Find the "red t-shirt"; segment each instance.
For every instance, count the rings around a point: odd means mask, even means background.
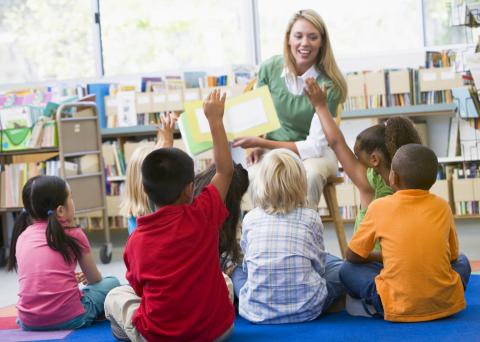
[[[146,340],[167,340],[211,341],[221,336],[233,323],[235,314],[220,267],[218,251],[219,231],[228,213],[218,191],[213,185],[208,185],[190,205],[172,205],[163,207],[152,214],[137,218],[138,226],[127,242],[124,254],[124,259],[127,269],[126,277],[130,284],[141,299],[141,304],[133,318],[133,323]]]

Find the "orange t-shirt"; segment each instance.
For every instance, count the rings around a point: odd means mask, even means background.
[[[384,267],[375,280],[377,291],[382,301],[385,320],[404,322],[427,321],[449,316],[465,308],[464,290],[460,277],[452,268],[451,262],[458,257],[458,242],[452,212],[446,201],[424,190],[401,190],[392,195],[376,200],[370,204],[365,218],[349,244],[350,249],[360,256],[366,258],[372,250],[376,240],[380,240],[383,258]]]

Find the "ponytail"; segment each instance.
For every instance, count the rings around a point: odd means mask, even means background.
[[[16,251],[16,245],[19,237],[26,229],[30,225],[31,221],[30,216],[24,208],[16,219],[14,225],[12,236],[7,263],[6,267],[7,271],[17,270]]]
[[[391,163],[396,152],[401,146],[412,143],[417,144],[422,144],[421,139],[413,123],[409,118],[401,116],[397,116],[389,119],[385,122],[385,145],[388,152],[389,159]]]
[[[380,151],[384,157],[388,168],[390,168],[391,162],[396,152],[401,146],[412,143],[417,144],[421,144],[422,143],[418,133],[413,123],[409,118],[401,116],[395,116],[382,123],[370,127],[361,132],[357,137],[357,141],[359,149],[369,154],[376,150]]]
[[[70,264],[81,257],[81,249],[79,243],[77,239],[65,233],[65,229],[58,220],[52,210],[48,210],[48,221],[46,231],[46,238],[48,246],[52,249],[60,253],[64,259],[66,263]]]

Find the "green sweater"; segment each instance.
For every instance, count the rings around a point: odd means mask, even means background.
[[[306,95],[295,95],[290,93],[285,83],[285,79],[281,76],[284,69],[284,59],[281,55],[270,58],[261,65],[258,75],[257,84],[258,87],[265,85],[269,87],[281,126],[282,127],[266,135],[268,139],[278,141],[299,141],[303,140],[307,137],[315,110],[308,99]],[[328,107],[333,116],[336,116],[338,106],[340,99],[340,93],[336,87],[334,89],[332,81],[320,72],[316,82],[320,83],[325,82],[327,89],[327,99]]]

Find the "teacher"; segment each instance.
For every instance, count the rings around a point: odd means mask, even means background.
[[[286,148],[298,154],[303,161],[307,175],[308,187],[307,202],[309,207],[317,209],[323,189],[328,177],[336,175],[338,164],[334,153],[328,146],[322,127],[313,107],[304,93],[305,80],[310,77],[315,78],[320,85],[325,84],[327,91],[327,99],[328,107],[332,115],[336,116],[339,104],[345,101],[347,90],[346,82],[335,61],[326,27],[321,17],[314,10],[309,9],[296,12],[288,24],[284,40],[283,56],[279,55],[272,57],[263,63],[260,67],[257,79],[257,87],[267,85],[271,93],[281,126],[281,128],[267,134],[266,138],[256,137],[243,137],[234,141],[234,147],[253,148],[247,159],[248,164],[256,164],[267,149]],[[254,177],[256,166],[252,165],[249,169],[249,173]]]

